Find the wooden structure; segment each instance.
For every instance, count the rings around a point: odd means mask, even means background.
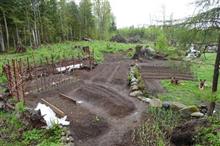
[[[7,85],[11,96],[16,97],[17,101],[24,101],[24,96],[30,93],[36,93],[41,92],[54,87],[58,87],[67,84],[71,83],[74,79],[72,72],[73,70],[69,68],[75,65],[80,65],[81,69],[91,69],[95,66],[94,52],[90,51],[90,47],[85,47],[81,50],[82,52],[82,57],[78,57],[77,59],[73,57],[70,59],[63,59],[57,62],[56,63],[53,56],[49,57],[45,57],[40,60],[40,65],[35,59],[33,55],[32,58],[24,58],[17,60],[16,59],[8,60],[3,66],[3,72],[7,79],[8,83]],[[59,71],[59,68],[64,68],[64,71]]]

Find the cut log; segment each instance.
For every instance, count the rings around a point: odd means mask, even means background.
[[[75,104],[77,103],[76,100],[73,99],[67,95],[60,93],[59,92],[60,97],[62,97],[71,101]]]
[[[65,116],[65,113],[57,107],[54,105],[50,103],[44,99],[40,99],[48,106],[57,114],[61,117]]]

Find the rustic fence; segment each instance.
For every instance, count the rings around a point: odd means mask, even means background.
[[[70,73],[76,68],[81,68],[90,70],[94,67],[95,63],[94,55],[94,51],[90,51],[90,47],[83,47],[82,51],[84,56],[76,58],[72,57],[71,59],[63,59],[57,62],[54,59],[52,55],[51,58],[45,57],[40,62],[38,65],[32,56],[32,58],[29,57],[21,59],[16,59],[8,60],[6,64],[3,65],[3,72],[7,79],[7,84],[9,91],[12,96],[16,97],[17,101],[24,101],[24,97],[28,94],[33,93],[38,93],[46,90],[52,87],[58,87],[64,84],[72,83],[74,79],[73,75]],[[30,60],[32,59],[32,63]]]

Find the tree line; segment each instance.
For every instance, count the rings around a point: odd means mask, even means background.
[[[31,46],[31,47],[35,48],[44,43],[52,43],[70,40],[78,40],[84,37],[92,38],[97,39],[107,39],[112,31],[116,30],[116,26],[109,1],[107,0],[81,0],[78,5],[74,1],[60,0],[0,0],[0,48],[2,52],[11,48],[14,48],[19,45]]]

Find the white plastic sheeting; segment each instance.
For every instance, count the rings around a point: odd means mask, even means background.
[[[37,107],[35,109],[36,111],[40,110],[41,114],[46,122],[47,126],[47,128],[51,128],[53,125],[54,124],[59,124],[65,126],[69,125],[70,123],[71,122],[67,121],[66,122],[67,116],[64,116],[64,117],[60,119],[61,118],[56,117],[56,115],[52,109],[44,104],[38,103]]]
[[[67,72],[69,72],[74,69],[79,69],[84,65],[82,64],[77,64],[75,65],[71,65],[63,67],[59,67],[55,69],[59,72],[69,71]]]

